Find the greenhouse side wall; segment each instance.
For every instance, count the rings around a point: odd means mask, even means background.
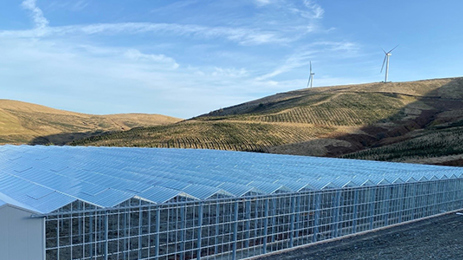
[[[72,207],[66,211],[46,215],[46,231],[47,235],[46,252],[47,259],[205,259],[239,259],[258,255],[383,227],[463,208],[463,179],[447,179],[443,180],[417,182],[315,191],[306,191],[295,193],[282,193],[264,196],[253,196],[240,198],[168,203],[159,205],[133,199],[123,206],[109,210],[78,208]]]

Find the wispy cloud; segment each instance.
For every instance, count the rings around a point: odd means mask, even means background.
[[[281,74],[292,70],[299,67],[307,65],[314,56],[316,52],[315,50],[309,51],[311,50],[305,50],[307,51],[303,51],[290,55],[283,63],[283,65],[277,67],[277,68],[270,72],[261,76],[257,77],[256,76],[256,80],[266,80],[274,77]]]
[[[331,28],[325,29],[322,24],[324,9],[318,4],[313,1],[301,0],[302,1],[284,0],[256,0],[254,3],[259,7],[255,16],[250,20],[244,21],[249,25],[255,28],[270,30],[276,30],[278,34],[284,35],[287,40],[287,43],[292,43],[303,39],[307,39],[307,35],[314,35],[329,32]]]
[[[152,113],[161,113],[184,118],[200,114],[225,106],[251,99],[250,90],[259,88],[250,79],[249,72],[243,68],[212,66],[180,66],[174,58],[161,54],[150,54],[134,48],[113,47],[76,44],[68,40],[52,40],[26,41],[22,39],[4,39],[0,44],[0,67],[5,68],[0,71],[0,83],[4,86],[15,86],[4,93],[9,98],[47,105],[54,99],[53,107],[89,113],[139,112]]]
[[[65,10],[67,11],[78,12],[84,10],[90,4],[90,0],[50,0],[44,3],[44,9],[48,11],[61,11]]]
[[[75,1],[71,6],[71,10],[76,11],[80,11],[84,9],[84,8],[88,6],[88,1],[82,0],[78,1]]]
[[[43,15],[42,10],[36,6],[36,0],[25,0],[22,4],[23,7],[31,11],[35,27],[35,30],[7,31],[0,31],[0,36],[17,37],[47,37],[64,36],[78,34],[94,35],[99,34],[111,35],[126,34],[154,34],[173,35],[182,37],[197,38],[209,40],[214,39],[223,39],[243,45],[282,44],[287,44],[296,41],[306,34],[321,29],[317,21],[321,19],[324,11],[318,4],[306,0],[298,4],[292,1],[280,0],[273,1],[267,0],[260,0],[259,3],[273,6],[271,10],[267,10],[265,15],[257,13],[253,20],[230,26],[221,25],[209,26],[197,24],[163,23],[135,22],[111,23],[100,23],[84,25],[79,25],[59,26],[49,27],[49,22]],[[83,8],[87,6],[89,2],[81,0],[74,3],[72,8]],[[71,5],[67,1],[66,6]]]
[[[270,4],[271,1],[269,0],[254,0],[254,1],[258,6],[262,6],[265,5]]]
[[[44,16],[42,10],[36,6],[36,0],[26,0],[21,3],[22,7],[32,12],[32,17],[34,22],[35,28],[39,29],[40,30],[45,28],[48,26],[49,22]]]
[[[103,24],[81,25],[50,27],[46,26],[48,22],[43,22],[33,30],[9,31],[0,31],[0,36],[9,37],[18,37],[25,38],[41,36],[42,37],[51,37],[81,34],[91,35],[102,34],[110,35],[123,34],[145,34],[150,33],[155,34],[174,35],[182,37],[193,37],[207,39],[223,38],[241,45],[257,45],[273,43],[286,43],[294,40],[274,32],[268,31],[261,31],[256,29],[221,27],[211,27],[196,25],[168,24],[169,23],[111,23]]]
[[[126,51],[125,50],[124,56],[132,60],[137,61],[141,61],[141,62],[145,61],[159,63],[169,65],[171,68],[176,69],[180,66],[179,65],[173,58],[160,54],[161,55],[148,54],[144,54],[139,51],[140,50],[134,49],[130,49]]]
[[[22,100],[51,105],[36,99],[53,100],[58,108],[91,113],[135,112],[160,113],[181,117],[193,116],[223,107],[303,86],[303,80],[296,77],[277,77],[307,65],[311,60],[329,52],[337,54],[355,52],[355,44],[348,42],[314,41],[305,36],[309,34],[324,33],[322,22],[324,9],[313,1],[257,0],[253,3],[237,1],[230,6],[252,7],[250,13],[243,17],[241,13],[222,17],[209,22],[216,15],[206,19],[166,20],[147,19],[135,23],[118,18],[118,22],[98,23],[98,18],[88,23],[53,26],[49,22],[35,0],[22,1],[22,7],[29,12],[34,26],[27,30],[0,30],[0,68],[0,84],[17,86],[17,95],[10,94],[9,99],[20,95]],[[45,13],[57,12],[59,8],[72,11],[87,8],[92,2],[82,1],[56,1],[44,7]],[[162,12],[168,9],[170,14],[178,10],[202,7],[204,1],[191,1],[157,6],[152,12]],[[80,110],[69,106],[71,102],[65,101],[71,96],[76,107],[81,101]],[[215,8],[223,8],[218,3],[207,2]],[[206,12],[199,15],[210,15]]]
[[[274,77],[281,74],[303,66],[307,66],[311,60],[318,58],[322,55],[326,59],[332,58],[334,56],[338,58],[347,56],[351,57],[357,54],[358,47],[355,43],[349,42],[315,42],[310,44],[307,48],[298,50],[285,59],[282,63],[283,65],[279,66],[272,71],[256,78],[256,80],[266,80]]]
[[[239,69],[231,68],[225,68],[215,67],[213,72],[212,73],[213,76],[225,77],[234,78],[244,77],[249,75],[248,71],[243,68]]]
[[[304,4],[307,8],[307,10],[305,11],[299,11],[301,15],[302,16],[308,18],[315,19],[319,19],[323,18],[324,10],[321,6],[312,1],[308,0],[304,0]]]

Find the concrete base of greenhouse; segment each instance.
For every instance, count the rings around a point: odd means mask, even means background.
[[[327,259],[333,260],[352,259],[460,259],[463,254],[463,245],[460,240],[463,236],[463,216],[454,214],[463,210],[461,210],[450,211],[431,216],[358,233],[282,250],[264,255],[246,258],[248,260],[304,260]]]

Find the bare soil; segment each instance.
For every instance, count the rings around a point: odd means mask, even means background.
[[[382,230],[338,240],[296,249],[289,251],[264,257],[255,258],[261,260],[314,260],[327,259],[331,260],[360,259],[408,259],[463,259],[463,215],[458,215],[454,213],[444,215]]]

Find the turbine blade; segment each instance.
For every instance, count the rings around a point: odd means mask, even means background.
[[[380,73],[382,73],[384,66],[384,65],[386,61],[387,56],[385,56],[383,61],[382,66]]]
[[[307,89],[309,87],[311,79],[310,75],[307,83]]]
[[[310,60],[310,73],[312,73],[312,65]]]
[[[386,54],[387,54],[385,50],[382,48],[382,49],[385,55]]]
[[[392,52],[393,50],[399,46],[400,45],[396,45],[393,49],[391,49],[388,53]]]

